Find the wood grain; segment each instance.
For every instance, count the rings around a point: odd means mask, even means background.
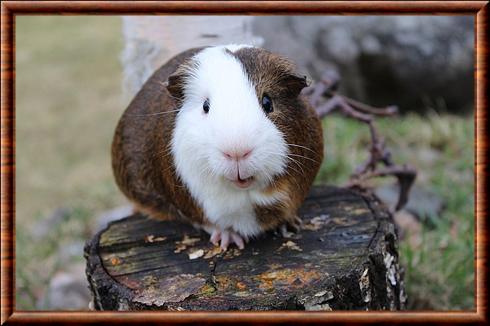
[[[350,323],[355,324],[366,323],[390,325],[397,324],[411,324],[416,323],[420,324],[437,323],[442,325],[461,324],[484,324],[485,318],[473,312],[389,312],[385,311],[369,312],[350,311],[338,312],[305,312],[291,311],[269,312],[167,312],[149,311],[149,312],[36,312],[15,312],[9,320],[12,325],[27,325],[38,324],[49,325],[65,323],[78,324],[99,323],[104,324],[108,323],[120,325],[153,325],[190,323],[207,324],[249,323],[266,324],[312,324],[327,324]]]
[[[14,250],[15,240],[15,214],[14,216],[15,202],[14,186],[15,178],[15,129],[14,90],[14,57],[15,53],[13,36],[14,34],[14,22],[12,13],[9,9],[2,5],[1,10],[1,89],[0,93],[1,101],[1,275],[1,322],[3,323],[12,313],[15,305],[14,286],[15,278],[14,274],[15,264]]]
[[[94,299],[94,307],[99,310],[130,310],[211,311],[249,310],[253,311],[276,310],[397,310],[404,309],[406,298],[403,279],[398,262],[398,242],[392,217],[385,205],[372,195],[359,193],[350,189],[327,186],[317,186],[312,188],[298,213],[303,221],[303,229],[295,238],[286,239],[273,233],[266,234],[248,243],[244,250],[237,250],[232,246],[227,252],[216,253],[207,233],[199,231],[189,225],[172,221],[160,221],[138,214],[113,222],[89,241],[85,249],[87,264],[86,272]],[[200,258],[190,260],[188,254],[199,250],[203,253]],[[185,239],[193,239],[192,243],[184,247],[178,244]]]
[[[19,14],[59,14],[63,13],[76,14],[128,14],[132,15],[149,14],[214,14],[237,15],[294,14],[314,14],[318,15],[331,14],[341,15],[346,14],[427,14],[473,14],[484,5],[486,1],[355,1],[117,1],[96,1],[92,2],[86,1],[49,1],[45,2],[19,1],[13,1],[9,4],[9,8]]]
[[[128,1],[115,3],[97,1],[85,2],[65,2],[1,1],[1,199],[1,324],[8,319],[9,324],[56,323],[69,323],[76,324],[94,322],[132,323],[193,322],[224,322],[237,321],[266,323],[271,322],[347,322],[356,323],[365,321],[388,323],[428,322],[451,323],[488,321],[487,299],[488,225],[486,219],[488,214],[486,184],[488,169],[485,156],[488,151],[487,131],[488,87],[488,1],[360,1],[348,2],[339,1],[279,2],[265,1],[261,2],[237,1],[207,3],[203,2],[136,2]],[[363,15],[376,14],[415,14],[474,15],[476,32],[476,63],[475,78],[476,82],[475,149],[476,221],[475,230],[476,303],[476,312],[422,312],[388,313],[337,312],[331,313],[272,312],[262,313],[185,313],[161,312],[149,313],[35,312],[14,311],[15,304],[14,289],[14,250],[15,232],[14,213],[15,201],[14,184],[15,162],[14,151],[15,147],[14,130],[15,117],[13,96],[14,92],[14,15],[40,15],[55,14],[77,15],[84,14],[109,15],[136,14],[255,14],[259,15],[274,14],[312,14],[316,15],[333,14]]]
[[[488,36],[489,2],[477,13],[475,21],[476,50],[475,93],[476,112],[475,129],[475,138],[476,142],[475,151],[475,197],[476,195],[475,206],[475,270],[476,274],[475,280],[477,313],[488,320],[488,210],[487,201],[488,195],[487,191],[488,165],[487,158],[489,145],[488,140],[488,96],[489,92],[488,83],[488,63],[489,59],[488,48]]]

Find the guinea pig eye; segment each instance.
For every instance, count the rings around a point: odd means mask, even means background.
[[[262,98],[262,106],[266,114],[273,112],[273,106],[271,98],[266,94],[264,94]]]
[[[206,99],[203,104],[203,111],[206,113],[208,113],[210,108],[209,101],[209,99]]]

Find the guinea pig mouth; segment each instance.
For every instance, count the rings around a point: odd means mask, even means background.
[[[254,179],[254,177],[253,176],[243,179],[241,179],[239,173],[237,176],[237,179],[232,181],[237,187],[244,189],[249,187],[252,183]]]

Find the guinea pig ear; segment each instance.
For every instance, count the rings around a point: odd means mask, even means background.
[[[193,58],[187,59],[182,63],[178,67],[175,72],[168,77],[167,85],[166,87],[170,94],[179,106],[184,99],[185,88],[190,79],[193,74],[194,76],[199,65]]]
[[[179,104],[183,101],[184,95],[185,77],[185,73],[182,71],[177,70],[174,74],[170,75],[166,83],[166,87],[173,99]]]
[[[309,84],[308,80],[306,76],[301,76],[291,73],[285,77],[284,82],[285,80],[285,85],[289,93],[294,97],[298,96],[303,88],[307,87]]]

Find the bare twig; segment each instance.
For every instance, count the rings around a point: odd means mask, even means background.
[[[384,138],[379,135],[374,125],[374,116],[392,116],[398,112],[397,106],[390,106],[383,108],[376,108],[335,93],[340,81],[339,74],[334,70],[330,69],[325,71],[318,83],[305,89],[302,93],[307,96],[321,119],[332,112],[336,109],[340,109],[344,114],[352,118],[367,124],[369,128],[371,139],[371,144],[369,150],[369,157],[366,161],[356,168],[355,172],[351,175],[348,186],[353,187],[359,187],[365,189],[365,181],[370,178],[377,177],[393,176],[397,178],[400,191],[398,201],[395,210],[401,209],[408,202],[409,191],[415,180],[417,173],[415,169],[406,165],[401,166],[394,164],[391,156],[391,152],[386,148]],[[378,163],[382,163],[385,167],[380,169],[378,167]]]
[[[358,175],[350,180],[348,184],[349,187],[363,187],[363,182],[370,178],[379,177],[393,176],[397,178],[399,186],[399,197],[397,203],[395,207],[395,211],[397,211],[404,207],[408,200],[409,196],[410,189],[414,182],[416,177],[417,171],[413,168],[406,165],[399,166],[397,165],[392,165],[384,168]]]

